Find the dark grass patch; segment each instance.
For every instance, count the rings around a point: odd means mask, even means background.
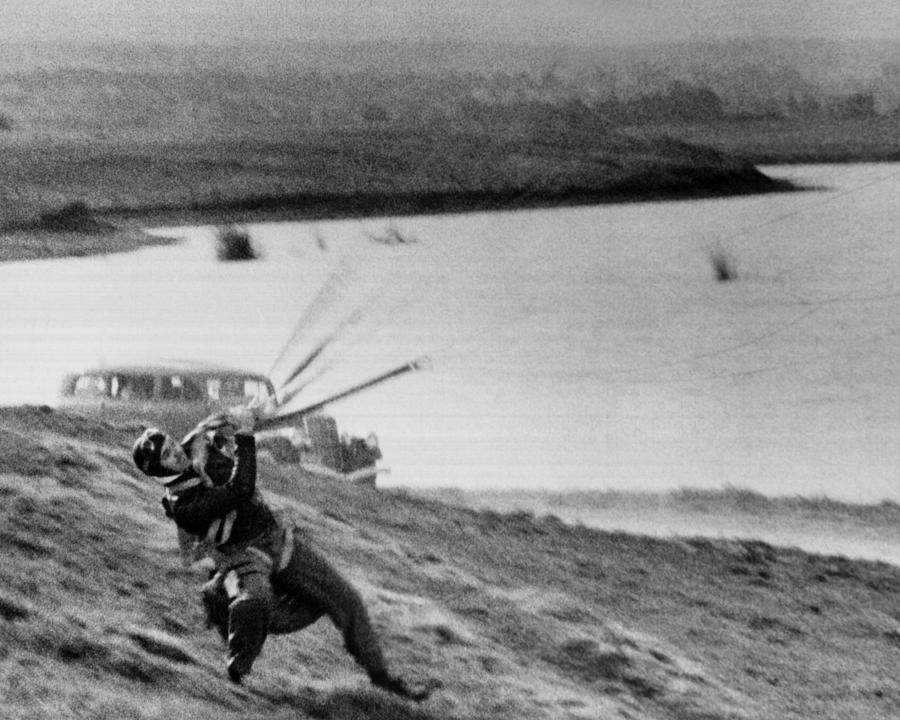
[[[571,639],[560,644],[544,655],[544,660],[559,668],[568,676],[574,676],[586,683],[614,683],[606,688],[607,692],[616,692],[624,687],[630,694],[647,700],[658,695],[660,690],[651,680],[643,676],[634,666],[633,662],[620,648],[602,647],[595,641],[588,639]]]
[[[480,665],[484,671],[490,674],[495,674],[502,671],[504,664],[502,660],[495,656],[487,655],[482,655],[478,657]]]
[[[90,637],[86,629],[64,628],[58,627],[49,629],[35,638],[42,648],[49,649],[62,662],[79,664],[91,670],[112,674],[147,685],[167,685],[177,678],[179,672],[167,662],[153,661],[138,650],[120,646]]]
[[[125,635],[146,652],[180,664],[196,664],[196,660],[175,642],[158,633],[153,633],[140,630],[130,630]]]
[[[737,542],[743,552],[743,560],[748,563],[756,565],[773,563],[777,561],[777,552],[776,548],[766,542],[755,540],[741,540]]]
[[[571,673],[588,682],[595,681],[599,679],[612,680],[621,680],[623,676],[631,667],[631,662],[627,656],[618,649],[601,649],[597,642],[587,639],[573,639],[560,644],[547,659],[567,672]]]
[[[0,471],[29,476],[39,476],[47,474],[49,469],[53,466],[54,457],[50,450],[41,444],[36,442],[21,432],[10,431],[0,428]]]
[[[752,630],[760,632],[768,632],[795,637],[800,637],[804,635],[804,631],[777,618],[771,616],[758,613],[753,613],[748,622],[748,627]]]
[[[107,222],[97,220],[88,205],[80,200],[66,204],[60,208],[42,213],[32,225],[32,229],[54,232],[74,232],[94,234],[111,232],[115,227]]]
[[[86,638],[78,637],[59,642],[55,652],[59,658],[68,662],[81,662],[87,664],[100,664],[107,663],[111,656],[110,650],[106,646]]]
[[[54,449],[54,475],[62,486],[73,488],[91,488],[93,476],[100,468],[98,464],[87,457],[72,445],[67,444],[59,448]]]
[[[99,471],[99,465],[93,461],[89,459],[74,446],[67,443],[58,449],[54,464],[58,467],[62,468],[86,470],[92,472]]]
[[[436,720],[445,715],[435,715],[427,710],[408,702],[395,699],[386,693],[374,690],[360,690],[356,691],[343,691],[332,693],[323,698],[314,700],[304,708],[310,717],[322,720]]]
[[[53,548],[46,543],[32,538],[26,537],[21,533],[12,532],[4,530],[0,532],[0,545],[8,550],[14,550],[22,552],[25,556],[34,558],[41,557],[47,557],[53,555]]]
[[[442,624],[433,627],[433,631],[439,644],[444,645],[461,645],[466,646],[471,644],[464,638],[451,628]]]
[[[352,525],[349,519],[342,513],[338,510],[333,508],[326,508],[322,513],[325,517],[339,522],[348,525]]]
[[[10,598],[0,595],[0,615],[6,622],[20,621],[27,620],[32,614],[30,610],[22,604]]]
[[[846,580],[861,580],[861,571],[857,563],[844,556],[827,556],[821,561],[824,566],[821,570],[821,575],[827,578]]]
[[[584,623],[595,622],[597,619],[595,615],[586,609],[566,604],[564,604],[546,611],[547,615],[559,621],[571,623]]]

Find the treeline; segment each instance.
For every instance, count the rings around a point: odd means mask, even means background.
[[[454,128],[541,132],[549,129],[594,131],[616,125],[682,122],[698,123],[753,119],[854,119],[900,115],[900,45],[852,51],[830,45],[802,46],[752,43],[734,46],[690,46],[610,50],[510,48],[412,46],[366,52],[367,46],[338,47],[202,48],[163,52],[158,48],[116,49],[100,46],[57,48],[45,63],[32,51],[26,63],[10,52],[0,59],[0,130],[5,134],[20,132],[109,137],[122,133],[166,137],[268,132],[278,135],[298,129],[449,126]]]
[[[132,133],[166,136],[191,136],[263,131],[284,134],[302,128],[306,130],[449,126],[461,130],[541,132],[549,130],[593,132],[620,125],[683,122],[699,123],[761,118],[770,119],[866,118],[898,113],[897,108],[881,109],[872,91],[827,97],[797,96],[753,105],[745,102],[737,106],[710,87],[678,80],[656,90],[629,96],[605,95],[561,82],[549,87],[539,79],[486,76],[382,76],[377,74],[272,76],[264,78],[202,72],[186,77],[91,71],[22,76],[0,83],[0,131],[103,136]]]

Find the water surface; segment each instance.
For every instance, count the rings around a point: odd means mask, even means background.
[[[900,207],[900,166],[894,165],[767,167],[771,174],[827,187],[827,191],[725,199],[455,215],[250,225],[263,260],[226,265],[215,259],[211,227],[154,230],[185,238],[176,246],[101,257],[0,265],[3,402],[51,401],[60,375],[74,365],[143,357],[214,359],[272,373],[277,382],[319,343],[336,336],[301,379],[309,382],[294,404],[310,403],[426,353],[433,369],[411,374],[330,407],[342,428],[356,434],[377,430],[390,471],[384,484],[657,489],[738,485],[769,494],[822,494],[858,502],[898,497],[900,418]],[[713,257],[723,258],[736,279],[716,282]],[[299,335],[277,367],[272,364],[295,329]]]

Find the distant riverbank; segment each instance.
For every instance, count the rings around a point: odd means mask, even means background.
[[[674,176],[653,176],[635,177],[599,187],[574,186],[538,191],[521,188],[491,191],[375,193],[291,193],[199,202],[188,205],[162,205],[131,208],[110,208],[96,214],[114,221],[125,220],[156,224],[219,224],[225,219],[232,222],[247,222],[417,215],[530,209],[618,203],[726,197],[737,195],[795,191],[801,189],[788,181],[773,179],[753,167],[719,168],[680,169]]]
[[[663,173],[657,169],[583,186],[574,185],[537,191],[522,187],[496,190],[359,193],[313,192],[253,195],[189,202],[112,205],[96,209],[82,203],[72,203],[28,221],[8,224],[0,250],[0,262],[130,251],[142,246],[165,244],[169,240],[145,234],[141,228],[159,226],[264,222],[518,210],[525,209],[708,198],[802,190],[788,181],[770,178],[750,164],[726,164],[715,167],[679,167]]]

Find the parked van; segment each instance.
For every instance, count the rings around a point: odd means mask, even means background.
[[[59,407],[113,423],[127,422],[159,427],[178,439],[188,433],[201,420],[211,414],[256,400],[272,407],[276,406],[276,392],[270,380],[262,374],[208,363],[180,362],[162,362],[97,366],[70,373],[63,380],[59,396]],[[375,486],[376,462],[382,456],[374,432],[365,440],[340,436],[334,418],[321,412],[311,412],[288,425],[256,433],[259,448],[267,450],[279,461],[296,463],[315,475]]]
[[[185,434],[203,418],[215,412],[246,403],[255,398],[263,402],[274,402],[275,390],[270,380],[264,375],[210,363],[168,362],[113,365],[87,368],[67,375],[62,381],[58,406],[109,421],[135,421],[148,426],[158,426],[177,437]]]

